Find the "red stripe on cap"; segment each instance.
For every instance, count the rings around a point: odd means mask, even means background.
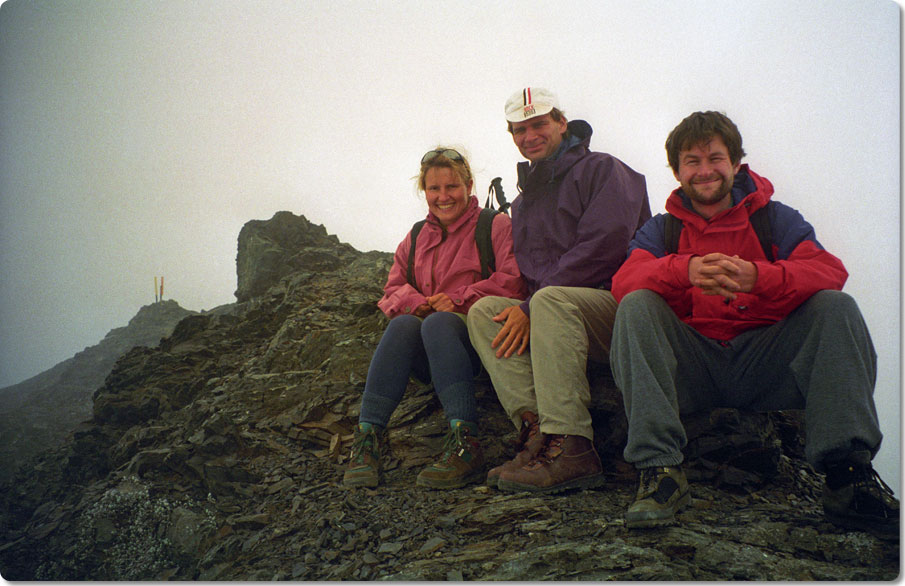
[[[531,88],[529,87],[524,89],[524,93],[523,91],[524,97],[525,105],[529,105],[532,103],[531,94]]]

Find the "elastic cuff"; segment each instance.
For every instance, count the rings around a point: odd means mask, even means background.
[[[681,452],[677,454],[668,454],[633,463],[636,469],[655,467],[660,466],[678,466],[685,460],[683,455]]]
[[[447,419],[459,419],[464,421],[477,422],[477,406],[474,391],[474,384],[471,382],[464,382],[450,385],[441,391],[434,389],[442,405]]]
[[[359,418],[360,423],[369,423],[386,428],[390,419],[398,404],[398,402],[380,395],[370,393],[366,393],[363,398]]]

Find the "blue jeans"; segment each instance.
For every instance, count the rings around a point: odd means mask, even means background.
[[[422,320],[412,315],[397,316],[390,321],[372,358],[363,395],[359,421],[386,427],[393,412],[403,397],[410,375],[425,383],[432,383],[448,419],[458,419],[476,423],[477,415],[473,378],[480,370],[480,361],[469,340],[463,315],[449,312],[436,312]]]

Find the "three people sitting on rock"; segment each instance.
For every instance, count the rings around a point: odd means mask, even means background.
[[[680,415],[721,406],[757,410],[805,409],[807,429],[806,459],[826,477],[823,504],[828,520],[842,526],[898,537],[900,504],[870,465],[882,439],[873,398],[877,361],[869,332],[854,300],[840,291],[848,275],[841,261],[823,249],[810,226],[797,211],[773,199],[773,185],[743,164],[742,138],[733,122],[718,112],[695,112],[671,131],[666,143],[667,159],[680,186],[667,199],[667,213],[651,217],[644,177],[610,155],[589,151],[590,126],[583,121],[567,121],[551,91],[526,87],[506,101],[506,116],[515,145],[528,161],[518,165],[519,195],[512,205],[512,221],[499,214],[498,275],[482,281],[476,278],[472,238],[452,232],[479,212],[474,197],[460,204],[452,194],[472,191],[471,173],[454,178],[449,165],[431,172],[429,154],[422,161],[421,185],[427,196],[433,247],[415,257],[416,272],[432,289],[408,289],[401,272],[409,254],[407,240],[400,244],[380,307],[392,318],[371,363],[346,484],[376,484],[377,462],[370,456],[411,372],[423,380],[425,364],[452,426],[442,459],[419,475],[418,484],[438,488],[461,486],[484,476],[478,443],[471,375],[485,365],[501,404],[520,433],[520,449],[513,459],[487,472],[487,483],[500,489],[548,493],[602,484],[602,467],[594,446],[589,412],[588,359],[609,363],[623,398],[629,426],[624,458],[640,470],[636,499],[624,515],[629,529],[670,524],[691,498],[681,465],[686,438]],[[432,352],[432,323],[446,319],[439,351]],[[451,241],[460,255],[453,270],[443,249]],[[449,194],[432,199],[431,190],[438,181]],[[448,366],[451,355],[462,355],[454,368]],[[470,283],[472,296],[460,296]]]

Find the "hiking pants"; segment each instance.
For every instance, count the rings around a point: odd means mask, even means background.
[[[401,315],[390,320],[370,363],[363,396],[359,421],[378,425],[385,428],[404,394],[410,375],[425,383],[432,382],[448,419],[459,419],[470,422],[478,422],[473,379],[480,369],[480,362],[468,338],[464,315],[450,312],[436,312],[423,319],[410,315]]]
[[[586,371],[588,358],[607,363],[616,303],[610,291],[592,288],[548,286],[536,292],[530,300],[530,341],[528,350],[520,356],[514,353],[508,358],[497,358],[491,343],[503,325],[491,319],[507,307],[518,305],[523,301],[499,297],[484,297],[472,306],[467,317],[469,336],[489,375],[501,404],[516,427],[521,428],[521,413],[528,411],[538,414],[541,432],[548,434],[579,435],[593,440],[593,432],[589,410],[590,394]]]
[[[742,333],[731,340],[723,342],[707,338],[680,320],[661,296],[649,290],[638,290],[624,297],[617,310],[610,361],[615,380],[623,395],[629,428],[624,458],[638,468],[677,465],[683,461],[682,449],[688,442],[679,415],[721,406],[756,411],[804,409],[806,425],[806,458],[819,472],[824,470],[822,462],[839,459],[854,449],[870,449],[875,455],[882,439],[873,398],[876,375],[876,355],[865,323],[854,300],[847,294],[833,290],[820,291],[778,323]]]

